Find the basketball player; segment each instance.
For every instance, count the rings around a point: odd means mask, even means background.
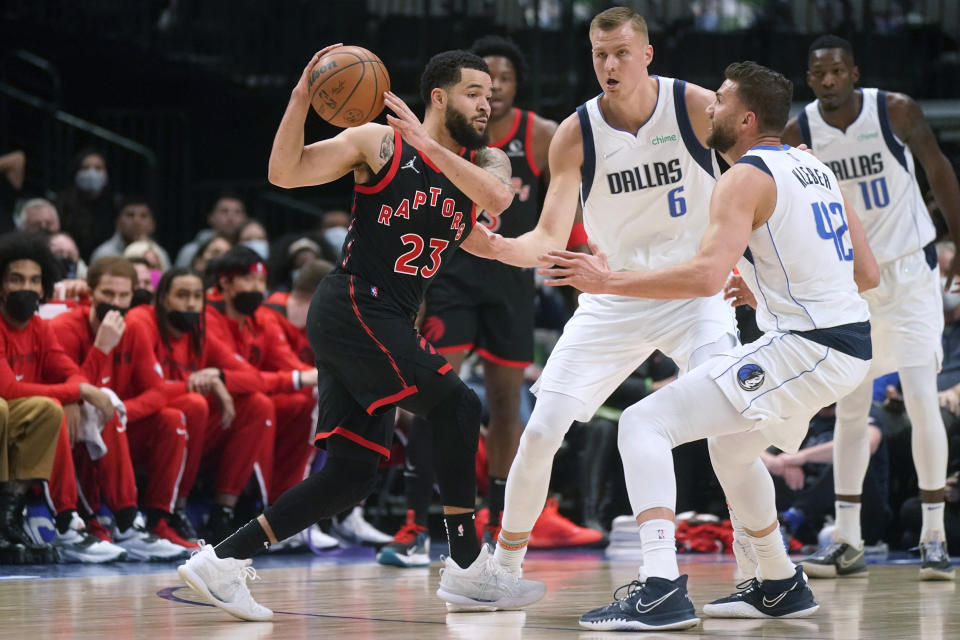
[[[484,256],[519,266],[542,266],[545,253],[565,246],[575,216],[578,187],[588,236],[606,253],[614,271],[639,272],[674,264],[693,257],[708,222],[709,197],[719,172],[714,154],[704,146],[710,128],[706,110],[713,100],[713,92],[678,80],[647,75],[653,55],[644,19],[629,8],[617,7],[596,15],[590,27],[594,69],[603,92],[561,123],[550,147],[550,184],[537,228],[514,239],[486,232]],[[588,421],[613,390],[657,348],[675,360],[683,372],[737,344],[732,310],[719,295],[696,296],[688,300],[643,300],[615,295],[581,295],[579,306],[549,358],[535,389],[538,399],[508,477],[505,508],[495,557],[508,572],[519,574],[530,533],[546,497],[553,458],[573,420]]]
[[[460,583],[485,586],[488,608],[525,606],[543,596],[543,585],[511,576],[505,580],[490,569],[496,564],[487,546],[480,550],[473,522],[476,482],[473,465],[479,434],[480,402],[456,375],[449,364],[416,331],[413,322],[426,288],[443,263],[472,234],[477,207],[497,216],[513,199],[509,162],[503,151],[486,147],[484,133],[489,115],[490,77],[483,59],[464,51],[448,51],[432,57],[421,78],[421,96],[427,106],[423,125],[396,95],[385,93],[385,102],[396,114],[387,117],[390,127],[372,123],[346,130],[331,139],[304,146],[303,123],[310,105],[307,82],[318,59],[334,47],[328,47],[311,59],[293,92],[276,136],[270,160],[270,181],[282,187],[328,183],[352,171],[356,182],[353,215],[338,268],[322,280],[313,300],[306,324],[317,360],[320,414],[316,442],[328,449],[324,468],[290,489],[260,515],[214,549],[208,545],[178,570],[183,579],[212,603],[245,620],[269,620],[273,613],[253,600],[243,577],[252,574],[249,558],[263,548],[356,504],[372,491],[381,458],[389,455],[396,405],[427,418],[431,425],[438,478],[451,554],[441,571],[441,588],[461,588]],[[472,162],[458,154],[463,147],[469,149]]]
[[[520,409],[524,369],[532,362],[535,288],[533,271],[482,259],[461,251],[450,261],[427,292],[423,335],[458,372],[471,350],[483,359],[487,403],[490,415],[486,439],[489,479],[487,534],[495,542],[503,509],[506,478],[523,430]],[[518,197],[502,216],[481,215],[480,222],[501,235],[514,238],[536,227],[542,183],[545,178],[549,145],[558,124],[514,106],[514,100],[528,70],[525,57],[515,43],[499,36],[484,36],[472,44],[471,51],[484,59],[490,69],[492,88],[490,120],[487,127],[491,147],[503,149],[511,161],[513,187]],[[393,540],[377,554],[378,563],[404,567],[429,565],[428,510],[434,485],[430,465],[430,432],[425,420],[415,418],[410,427],[404,475],[409,519]],[[589,544],[603,538],[600,532],[579,527],[553,510],[545,511],[537,523],[538,535],[551,537],[550,543],[561,545]]]
[[[943,512],[947,462],[947,438],[939,407],[936,378],[942,359],[941,336],[944,326],[937,260],[933,242],[935,231],[914,176],[914,154],[924,169],[955,242],[960,241],[960,190],[954,170],[941,151],[918,105],[908,96],[870,88],[856,89],[859,73],[849,41],[833,36],[822,36],[809,49],[807,80],[817,98],[786,126],[784,142],[795,145],[803,142],[836,173],[846,198],[861,213],[868,241],[881,267],[881,285],[864,296],[870,306],[875,354],[870,373],[858,388],[838,403],[833,468],[836,496],[836,526],[834,541],[803,562],[808,575],[827,578],[866,574],[860,519],[862,485],[870,458],[867,425],[874,378],[894,370],[899,372],[906,408],[912,427],[912,448],[922,503],[921,579],[955,579],[946,548]],[[957,267],[955,260],[946,280],[950,283]]]
[[[611,272],[606,256],[553,251],[546,257],[557,266],[539,272],[557,277],[552,286],[571,285],[587,293],[663,299],[712,295],[720,290],[735,264],[758,301],[757,323],[765,333],[759,340],[724,353],[625,411],[620,420],[619,445],[630,501],[640,527],[644,578],[629,584],[625,598],[581,616],[581,627],[603,630],[680,629],[698,624],[697,618],[676,562],[674,512],[676,496],[671,449],[684,443],[708,437],[712,463],[729,502],[746,531],[758,561],[756,575],[746,589],[705,606],[704,614],[719,617],[804,617],[818,610],[801,568],[790,563],[780,535],[772,480],[759,456],[770,444],[794,453],[800,446],[813,413],[857,387],[869,368],[871,355],[869,312],[857,289],[876,285],[880,275],[855,212],[846,207],[834,173],[812,155],[780,144],[790,105],[793,85],[783,75],[752,62],[732,63],[708,113],[713,124],[709,142],[733,167],[719,179],[710,201],[710,221],[697,254],[689,261],[645,272]]]

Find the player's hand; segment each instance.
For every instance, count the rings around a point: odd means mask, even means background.
[[[108,354],[119,344],[125,330],[125,322],[123,317],[118,311],[112,310],[105,315],[95,337],[94,346],[102,351],[103,353]]]
[[[804,488],[805,482],[805,477],[802,467],[789,464],[785,464],[783,468],[783,477],[786,484],[790,489],[796,491]]]
[[[955,472],[946,479],[944,499],[947,502],[953,503],[960,502],[960,472]]]
[[[611,273],[606,256],[594,242],[590,241],[588,245],[593,255],[563,250],[555,250],[537,258],[543,262],[555,265],[551,268],[540,268],[537,272],[541,275],[553,278],[545,281],[546,285],[556,287],[569,285],[585,293],[604,293]]]
[[[755,297],[745,283],[741,275],[737,273],[733,273],[728,279],[723,289],[724,299],[730,301],[731,306],[735,306],[747,305],[755,309],[757,304]]]
[[[67,430],[69,442],[72,447],[75,443],[78,435],[81,412],[79,404],[74,403],[63,404],[63,411],[65,423]]]
[[[435,142],[429,135],[418,118],[410,109],[405,102],[393,93],[388,91],[384,93],[384,102],[396,115],[386,115],[387,124],[400,133],[405,141],[419,150],[429,149]]]
[[[187,380],[188,390],[197,392],[205,395],[213,392],[215,383],[221,382],[219,369],[211,367],[192,372]]]
[[[344,45],[341,43],[337,43],[324,48],[314,54],[305,67],[293,91],[295,95],[305,100],[309,100],[309,90],[310,78],[313,72],[314,67],[319,60],[330,51]]]
[[[101,415],[105,421],[109,420],[113,415],[115,409],[109,396],[98,388],[86,383],[81,383],[80,388],[81,396],[85,402],[91,403]]]
[[[955,415],[960,415],[960,395],[952,389],[948,389],[938,393],[939,403],[940,407],[945,408]]]
[[[945,291],[950,292],[960,292],[960,265],[960,250],[954,255],[946,274],[945,272],[946,282]]]
[[[236,412],[233,398],[227,390],[224,383],[218,378],[216,382],[213,386],[212,393],[219,401],[221,408],[221,428],[225,430],[229,428],[236,416]]]
[[[54,288],[54,299],[65,300],[76,300],[88,297],[90,293],[90,289],[86,281],[82,279],[67,279],[57,282]]]
[[[308,387],[316,387],[318,382],[318,371],[315,367],[310,370],[300,370],[300,379],[301,387],[305,388]]]

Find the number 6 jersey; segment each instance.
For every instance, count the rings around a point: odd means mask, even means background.
[[[340,266],[344,271],[359,276],[381,290],[372,292],[376,298],[382,293],[400,305],[404,313],[413,317],[432,278],[471,232],[476,221],[475,205],[426,156],[404,141],[397,132],[393,157],[367,185],[355,185],[351,224],[344,242]]]
[[[857,118],[844,132],[827,124],[820,113],[818,100],[807,104],[797,119],[803,141],[813,150],[817,157],[830,167],[839,179],[841,188],[851,206],[855,207],[864,227],[867,238],[878,263],[882,265],[921,249],[934,240],[935,231],[915,178],[914,160],[909,148],[896,137],[891,126],[887,106],[887,92],[872,88],[861,89],[862,107]]]
[[[737,164],[748,164],[770,175],[776,184],[776,206],[766,223],[751,232],[747,249],[738,264],[741,274],[757,300],[756,321],[762,331],[809,331],[866,321],[869,317],[868,304],[860,297],[853,275],[853,253],[841,191],[834,173],[811,153],[784,146],[755,146],[738,159]]]
[[[694,257],[708,222],[710,196],[720,172],[713,152],[700,144],[691,126],[685,99],[686,82],[661,76],[658,80],[658,100],[652,115],[635,134],[613,128],[603,117],[597,96],[577,108],[583,144],[581,195],[584,223],[588,235],[606,255],[613,271],[639,271],[677,264]]]

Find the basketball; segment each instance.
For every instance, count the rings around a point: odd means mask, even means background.
[[[355,127],[371,121],[383,110],[383,93],[390,90],[390,78],[381,60],[369,50],[356,46],[342,46],[331,51],[318,60],[310,74],[309,93],[312,107],[324,120],[338,127]]]

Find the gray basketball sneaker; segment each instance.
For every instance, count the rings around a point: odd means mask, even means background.
[[[484,544],[476,560],[468,568],[461,568],[450,558],[443,558],[440,572],[441,578],[437,595],[447,603],[448,611],[454,612],[467,611],[483,611],[514,610],[521,609],[538,601],[545,595],[546,585],[541,582],[520,578],[499,564],[489,546]]]
[[[861,540],[859,547],[855,547],[845,542],[837,540],[800,562],[807,576],[813,578],[864,577],[868,576],[868,569],[865,561],[863,541]]]
[[[946,544],[937,537],[920,544],[921,561],[920,580],[955,580],[955,569],[952,567]]]

